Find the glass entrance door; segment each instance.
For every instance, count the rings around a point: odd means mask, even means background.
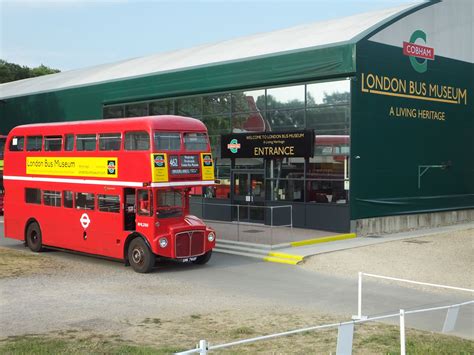
[[[259,223],[263,223],[265,214],[263,208],[265,200],[264,175],[263,172],[241,171],[232,173],[233,198],[233,204],[239,205],[238,208],[234,208],[234,212],[233,219],[241,221]]]

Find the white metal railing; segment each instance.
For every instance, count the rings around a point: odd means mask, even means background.
[[[389,280],[394,281],[403,282],[407,283],[433,287],[440,288],[448,289],[452,290],[469,292],[474,293],[474,290],[472,289],[463,288],[443,285],[430,283],[416,281],[404,279],[385,276],[367,273],[359,272],[358,275],[358,314],[352,317],[355,319],[363,319],[365,316],[362,315],[362,277],[365,276],[369,277]]]
[[[198,205],[202,207],[203,218],[206,219],[204,216],[204,209],[206,206],[231,207],[231,215],[233,212],[232,208],[236,207],[237,215],[237,237],[240,241],[240,224],[244,222],[240,220],[240,208],[262,209],[264,213],[264,221],[266,220],[265,215],[265,210],[268,209],[270,210],[270,237],[271,241],[270,244],[273,245],[273,229],[276,227],[280,228],[283,227],[289,227],[291,235],[293,236],[293,205],[269,206],[255,206],[243,204],[226,204],[199,202],[192,202],[191,205]],[[289,209],[289,224],[282,224],[274,225],[274,209],[285,208]],[[224,223],[229,223],[229,221],[212,220],[213,222]]]
[[[206,355],[210,351],[269,339],[291,335],[304,332],[323,329],[334,328],[338,327],[338,334],[336,355],[340,355],[348,353],[348,349],[352,350],[352,344],[354,325],[371,321],[399,317],[400,321],[400,351],[401,355],[406,355],[405,338],[405,315],[447,309],[449,310],[443,328],[443,332],[449,331],[453,329],[457,318],[457,313],[460,307],[471,304],[474,304],[474,300],[457,304],[423,309],[418,309],[406,311],[402,309],[397,313],[372,317],[367,317],[363,319],[354,319],[350,321],[315,326],[299,329],[278,333],[236,341],[228,343],[215,345],[211,345],[205,340],[200,340],[196,348],[177,353],[175,354],[180,355],[198,353],[202,355]],[[456,310],[456,312],[450,312],[450,310]],[[447,327],[446,323],[449,323]]]
[[[354,326],[356,324],[390,318],[399,317],[400,337],[400,351],[401,355],[406,355],[405,319],[406,315],[447,309],[446,317],[443,325],[442,332],[448,332],[453,330],[456,323],[460,307],[465,306],[470,304],[474,304],[474,300],[446,306],[442,306],[420,309],[407,310],[401,309],[396,313],[385,315],[370,317],[362,315],[362,276],[364,276],[414,284],[460,291],[470,292],[474,292],[474,290],[465,288],[442,285],[391,277],[359,272],[358,289],[358,315],[353,317],[351,321],[321,325],[304,328],[236,341],[228,343],[210,346],[206,340],[201,340],[195,349],[191,349],[177,354],[189,354],[198,353],[202,355],[206,355],[208,351],[231,347],[274,338],[310,331],[338,327],[338,333],[336,354],[340,355],[352,352],[352,345]]]

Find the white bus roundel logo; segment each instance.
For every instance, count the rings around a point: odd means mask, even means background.
[[[88,217],[87,213],[83,213],[80,218],[80,222],[84,229],[86,229],[89,225],[91,221],[90,220],[89,215]]]

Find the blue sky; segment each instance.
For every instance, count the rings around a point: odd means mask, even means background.
[[[197,1],[183,1],[81,0],[44,1],[40,0],[0,0],[0,58],[15,63],[32,67],[43,64],[63,71],[111,62],[208,43],[314,22],[416,2],[415,0],[335,0],[277,1],[271,0]]]

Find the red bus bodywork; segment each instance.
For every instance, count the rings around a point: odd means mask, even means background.
[[[4,210],[4,192],[3,179],[4,159],[4,151],[6,139],[8,137],[1,135],[0,136],[0,214],[4,215],[3,214]]]
[[[214,185],[213,163],[205,125],[199,120],[178,116],[154,116],[150,117],[28,125],[16,127],[9,133],[5,151],[5,236],[27,242],[27,233],[30,223],[36,223],[41,231],[42,245],[77,251],[129,261],[128,248],[133,239],[141,237],[154,256],[168,258],[207,261],[215,244],[215,232],[196,217],[189,214],[189,190],[194,186]],[[154,138],[166,140],[168,136],[175,139],[175,146],[156,150]],[[86,140],[96,136],[96,146],[95,150],[79,151],[81,139]],[[196,137],[201,139],[200,150],[187,149],[186,141]],[[74,136],[74,149],[66,152],[67,139]],[[34,138],[42,136],[41,142],[34,150]],[[12,144],[20,145],[22,136],[24,140],[22,150]],[[51,143],[55,140],[61,144],[61,149]],[[42,197],[34,196],[39,189]],[[144,132],[149,135],[148,144]],[[116,146],[110,144],[113,137]]]

